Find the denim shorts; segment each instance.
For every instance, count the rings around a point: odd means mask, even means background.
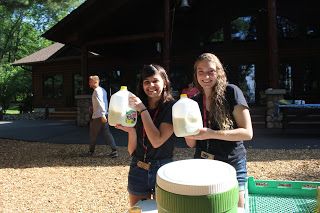
[[[247,177],[247,163],[246,156],[245,156],[239,160],[236,161],[232,163],[229,163],[235,168],[238,182],[239,186],[239,191],[244,191],[245,189],[245,185]]]
[[[155,191],[156,177],[158,169],[163,165],[168,164],[166,163],[172,162],[172,159],[168,159],[156,160],[151,161],[151,165],[149,170],[148,171],[138,167],[137,164],[138,160],[134,158],[133,158],[131,162],[130,167],[128,178],[128,192],[131,194],[138,196],[146,196],[150,194],[154,195]]]

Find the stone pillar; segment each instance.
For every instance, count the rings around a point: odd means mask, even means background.
[[[282,118],[283,118],[281,113],[279,113],[277,105],[279,101],[280,100],[284,98],[284,94],[286,94],[286,90],[284,89],[274,89],[270,88],[266,90],[265,91],[267,103],[266,118],[266,127],[269,128],[282,128]]]
[[[75,98],[77,105],[77,126],[88,126],[90,119],[89,107],[93,104],[92,103],[91,95],[76,95]]]

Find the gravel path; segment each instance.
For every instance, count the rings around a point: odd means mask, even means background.
[[[130,160],[125,147],[120,147],[120,158],[112,159],[102,156],[88,157],[79,157],[79,153],[85,152],[88,146],[82,145],[48,144],[44,143],[34,143],[0,139],[0,212],[92,212],[123,213],[128,207],[128,195],[126,190],[127,182],[128,167]],[[266,150],[248,149],[248,173],[256,179],[277,179],[319,181],[320,171],[320,149],[306,150]],[[176,159],[183,159],[192,158],[193,149],[176,148]],[[102,154],[107,151],[105,146],[97,146],[97,152]]]

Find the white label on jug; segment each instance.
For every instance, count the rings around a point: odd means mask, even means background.
[[[125,123],[129,124],[130,125],[134,125],[136,122],[137,116],[137,112],[134,110],[130,110],[126,112],[126,116]]]

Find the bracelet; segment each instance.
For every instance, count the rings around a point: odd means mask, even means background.
[[[139,111],[140,116],[141,114],[141,113],[147,110],[147,108],[142,109],[144,110]]]

